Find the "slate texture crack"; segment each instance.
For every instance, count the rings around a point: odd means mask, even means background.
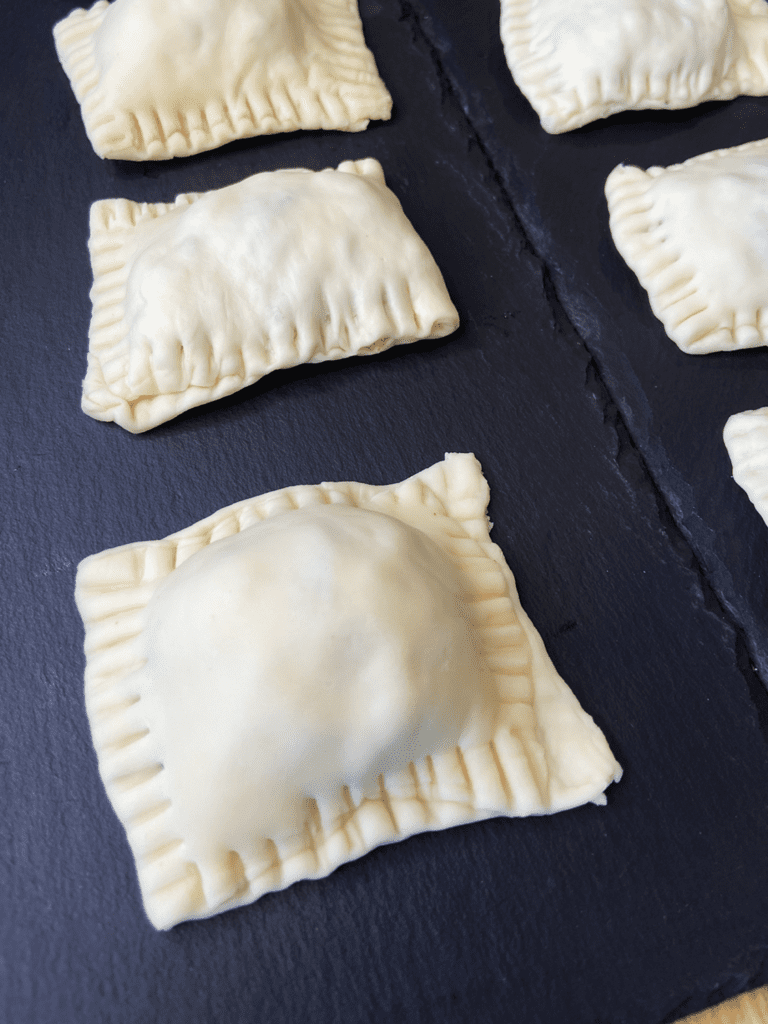
[[[461,98],[460,91],[449,75],[440,56],[439,50],[429,37],[422,23],[422,18],[410,0],[398,0],[401,11],[399,20],[410,25],[414,43],[423,47],[427,52],[433,64],[441,90],[441,99],[443,104],[450,100],[461,113],[464,127],[471,141],[485,160],[492,179],[510,215],[515,229],[523,241],[521,251],[528,253],[540,264],[544,263],[516,210],[513,201],[495,164],[478,130],[474,124]]]
[[[585,369],[585,388],[593,396],[596,405],[602,412],[604,424],[612,430],[616,440],[615,463],[618,471],[631,491],[643,490],[651,495],[655,503],[658,523],[679,563],[694,579],[697,597],[703,608],[718,619],[730,631],[736,664],[744,679],[754,706],[763,738],[768,745],[768,692],[750,656],[746,633],[729,613],[709,579],[706,569],[674,514],[666,495],[657,482],[641,450],[633,440],[629,427],[610,391],[594,357],[557,297],[556,288],[546,264],[542,263],[544,287],[557,329],[574,344],[582,346],[587,358]]]
[[[436,43],[429,35],[423,23],[430,16],[419,12],[410,0],[399,0],[401,21],[409,23],[415,44],[420,45],[428,52],[440,85],[442,103],[451,102],[460,110],[466,131],[487,165],[492,180],[512,221],[513,227],[523,241],[522,250],[530,255],[540,266],[544,293],[551,312],[553,324],[560,328],[571,341],[582,348],[586,358],[585,383],[597,404],[602,407],[604,423],[611,425],[616,437],[616,465],[619,472],[631,487],[645,487],[653,493],[659,511],[659,522],[680,562],[697,577],[698,590],[704,607],[720,617],[733,633],[735,659],[753,700],[763,737],[768,744],[768,679],[763,679],[753,661],[747,632],[730,613],[719,594],[681,517],[675,514],[674,502],[654,475],[622,411],[619,399],[613,395],[595,354],[558,296],[555,277],[548,262],[531,237],[488,147],[472,117],[460,86],[450,75]]]

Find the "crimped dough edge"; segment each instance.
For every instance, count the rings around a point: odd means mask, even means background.
[[[91,206],[89,246],[94,282],[90,293],[92,308],[86,373],[82,389],[82,410],[96,420],[115,423],[133,433],[149,430],[192,408],[211,402],[247,387],[274,370],[287,368],[307,362],[318,363],[359,355],[372,355],[397,345],[447,336],[458,328],[459,318],[436,266],[441,288],[432,289],[423,304],[430,314],[422,317],[412,301],[413,317],[419,329],[416,334],[408,337],[386,336],[359,348],[344,337],[336,344],[328,346],[323,338],[316,338],[314,354],[307,361],[295,343],[291,357],[253,362],[256,372],[221,377],[212,387],[190,385],[183,391],[127,399],[114,393],[105,379],[102,367],[128,331],[123,308],[129,271],[132,233],[138,224],[160,218],[169,211],[188,206],[210,193],[179,194],[173,203],[139,203],[124,199],[99,200]],[[373,178],[386,185],[382,166],[373,157],[355,161],[345,161],[338,165],[337,171]],[[409,221],[408,226],[415,237],[419,237]]]
[[[445,460],[395,485],[375,486],[349,482],[289,487],[236,503],[160,541],[130,544],[87,557],[78,568],[75,598],[85,626],[85,698],[102,780],[133,851],[145,910],[158,930],[252,902],[267,892],[283,889],[299,879],[320,878],[377,846],[419,833],[492,817],[550,813],[590,802],[605,804],[604,789],[623,774],[602,733],[555,670],[535,629],[521,607],[512,575],[499,548],[491,542],[486,511],[490,492],[478,462],[472,454],[447,454]],[[284,858],[274,841],[272,863],[247,864],[233,851],[220,869],[231,881],[228,898],[214,904],[206,900],[198,866],[186,856],[184,837],[172,834],[165,823],[173,796],[165,790],[161,760],[162,739],[139,727],[142,694],[128,691],[123,683],[142,662],[134,645],[141,628],[141,614],[157,587],[174,569],[196,551],[265,518],[299,507],[335,503],[372,509],[424,530],[461,572],[479,645],[499,689],[499,727],[491,742],[472,749],[455,748],[410,764],[406,770],[380,778],[381,799],[358,798],[346,786],[340,796],[349,810],[334,820],[323,821],[317,806],[306,826],[306,847]]]
[[[153,109],[147,117],[138,118],[137,111],[112,110],[99,94],[100,78],[94,55],[94,39],[110,5],[108,0],[99,0],[89,9],[77,8],[53,27],[56,50],[79,104],[88,137],[99,157],[126,160],[159,160],[191,155],[216,148],[234,140],[302,129],[363,131],[371,120],[389,120],[393,101],[377,71],[375,59],[365,43],[356,0],[314,0],[316,10],[322,17],[322,34],[330,46],[339,87],[337,95],[325,94],[322,89],[299,90],[294,101],[295,117],[285,118],[275,105],[267,88],[242,93],[234,110],[222,92],[212,94],[209,101],[220,108],[218,119],[212,124],[207,110],[189,109],[178,112],[186,129],[164,134],[161,112]],[[312,117],[304,112],[307,107],[313,110]],[[254,114],[266,108],[270,113]]]
[[[768,91],[768,13],[762,0],[727,0],[745,52],[737,62],[734,77],[716,82],[708,88],[683,95],[668,95],[660,99],[651,96],[643,77],[636,76],[630,80],[630,90],[624,99],[608,101],[601,96],[586,104],[575,87],[553,91],[552,83],[560,78],[562,68],[556,54],[540,54],[531,49],[531,36],[537,9],[536,0],[501,0],[501,37],[508,66],[516,83],[538,114],[544,130],[551,134],[558,134],[577,129],[593,121],[627,110],[654,109],[684,109],[706,101],[731,99],[738,95],[765,95]]]
[[[768,526],[768,406],[760,409],[744,411],[731,416],[726,423],[723,433],[723,437],[733,468],[733,479],[745,492]]]
[[[609,225],[617,250],[647,292],[653,313],[662,323],[667,334],[684,353],[695,355],[757,347],[768,344],[758,321],[754,325],[759,337],[752,332],[746,335],[733,329],[738,309],[724,310],[715,308],[707,291],[697,281],[696,254],[681,254],[673,237],[666,233],[647,194],[655,179],[663,175],[728,156],[755,153],[768,156],[768,138],[701,154],[679,164],[650,168],[646,171],[631,165],[618,165],[606,179],[605,192],[609,210]],[[723,324],[723,313],[730,314],[731,324]]]

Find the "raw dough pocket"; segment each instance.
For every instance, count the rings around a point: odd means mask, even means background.
[[[397,485],[342,483],[290,487],[235,504],[163,540],[122,546],[84,559],[77,571],[76,600],[85,625],[85,696],[101,777],[133,851],[146,912],[157,929],[243,905],[300,879],[321,877],[376,846],[418,833],[496,816],[543,814],[605,800],[604,789],[622,774],[603,735],[558,674],[519,602],[512,573],[489,535],[487,484],[474,455],[454,455]]]
[[[176,4],[163,0],[100,0],[90,10],[76,9],[53,29],[58,55],[78,100],[89,139],[99,156],[127,160],[163,159],[194,154],[242,138],[301,129],[335,129],[357,131],[365,129],[371,119],[389,119],[392,103],[365,42],[355,0],[186,0]]]
[[[743,488],[763,519],[768,526],[768,407],[732,415],[726,423],[723,436],[733,467],[733,477],[736,483]]]
[[[88,368],[83,384],[83,410],[96,419],[112,421],[133,432],[145,431],[192,407],[235,392],[275,369],[381,351],[393,345],[446,336],[460,323],[437,266],[386,184],[378,161],[343,162],[336,171],[286,170],[257,174],[236,185],[203,194],[181,195],[171,204],[141,204],[123,200],[105,200],[93,204],[89,245],[94,275]]]
[[[610,214],[610,226],[616,247],[649,295],[651,306],[671,339],[686,353],[699,354],[768,345],[768,139],[708,153],[666,168],[654,167],[645,172],[636,167],[619,165],[608,177],[605,188]]]
[[[760,95],[768,94],[768,6],[761,0],[571,0],[502,0],[501,33],[507,61],[516,83],[537,112],[546,131],[559,134],[623,110],[653,108],[672,109],[690,107],[706,100],[729,99],[739,94]]]

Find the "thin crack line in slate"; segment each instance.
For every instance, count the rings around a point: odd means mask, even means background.
[[[525,251],[529,252],[539,265],[546,297],[555,326],[562,330],[565,324],[588,355],[587,374],[591,371],[599,389],[606,395],[615,412],[613,429],[617,437],[617,466],[623,478],[628,479],[618,463],[622,442],[616,424],[620,424],[644,477],[649,481],[658,507],[666,512],[666,517],[660,517],[660,525],[668,537],[677,560],[698,578],[703,608],[711,612],[715,610],[734,633],[734,652],[736,665],[746,684],[755,709],[763,738],[768,743],[768,683],[763,683],[750,654],[750,647],[746,633],[729,612],[712,585],[691,541],[676,518],[663,490],[657,482],[641,450],[637,445],[621,411],[602,375],[599,364],[560,299],[546,260],[538,251],[516,211],[513,200],[461,98],[460,91],[445,68],[438,49],[422,26],[421,17],[410,0],[399,0],[400,20],[409,23],[416,39],[428,52],[440,84],[442,97],[453,100],[470,132],[471,139],[487,164],[493,180],[523,240]],[[688,563],[681,555],[680,548],[685,548],[689,554]],[[600,396],[596,395],[606,411],[609,405]]]
[[[548,268],[544,265],[543,278],[547,300],[553,313],[555,328],[565,337],[574,336],[575,342],[583,347],[588,357],[586,368],[587,385],[603,412],[604,422],[614,432],[617,448],[615,459],[617,470],[633,493],[638,488],[621,464],[623,452],[629,452],[635,461],[644,483],[649,489],[657,507],[658,525],[666,537],[674,557],[684,571],[693,575],[699,589],[699,602],[704,611],[719,618],[732,632],[734,656],[737,669],[744,679],[757,716],[763,738],[768,744],[768,692],[750,655],[750,647],[746,633],[731,614],[710,582],[705,569],[693,545],[673,513],[663,490],[657,482],[640,448],[636,445],[618,404],[612,396],[599,370],[599,366],[571,321],[556,294],[555,285]],[[589,386],[590,370],[595,382]]]
[[[459,91],[445,68],[436,45],[431,40],[422,26],[420,17],[410,0],[399,0],[401,12],[399,20],[410,23],[415,36],[426,48],[434,65],[440,85],[443,99],[448,97],[453,100],[470,131],[471,141],[475,144],[490,170],[492,178],[502,197],[523,240],[524,250],[528,252],[544,267],[545,262],[534,245],[516,211],[512,198],[507,190],[500,172],[496,168],[492,158],[484,144],[481,136],[464,106]]]

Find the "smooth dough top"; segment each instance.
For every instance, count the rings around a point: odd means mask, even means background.
[[[198,860],[251,845],[253,837],[286,840],[303,829],[307,799],[329,800],[345,786],[379,797],[379,776],[405,769],[409,763],[462,742],[481,743],[491,738],[496,695],[474,638],[458,572],[424,533],[385,514],[347,506],[325,505],[294,510],[256,524],[195,554],[160,586],[147,607],[144,630],[146,704],[151,729],[162,729],[165,748],[163,762],[189,852]]]
[[[96,152],[103,157],[134,160],[159,159],[190,155],[239,138],[302,128],[363,130],[371,119],[388,119],[392,101],[377,72],[374,58],[365,45],[356,0],[136,0],[99,1],[89,10],[77,9],[53,29],[59,56],[81,105],[86,129]]]
[[[726,99],[742,93],[763,96],[768,90],[768,7],[763,0],[580,0],[502,0],[501,32],[508,64],[518,85],[534,107],[546,132],[557,133],[569,130],[626,109],[689,107],[709,99]]]
[[[189,408],[236,391],[274,369],[373,352],[417,339],[442,337],[456,329],[459,319],[434,259],[405,216],[396,196],[386,186],[380,164],[373,159],[344,163],[336,170],[263,172],[233,186],[200,195],[179,196],[174,204],[138,204],[120,200],[101,201],[92,207],[90,247],[94,272],[93,303],[88,370],[83,387],[83,410],[98,419],[115,421],[132,432],[147,430]]]
[[[473,455],[455,455],[399,484],[377,487],[352,482],[291,487],[231,506],[165,540],[132,544],[87,558],[78,568],[76,600],[85,624],[87,710],[106,791],[127,832],[148,917],[158,929],[244,904],[302,878],[318,878],[374,847],[419,832],[500,815],[544,814],[606,799],[603,790],[622,774],[601,732],[556,671],[517,597],[514,580],[499,549],[489,540],[488,487]]]
[[[652,306],[668,334],[683,351],[693,354],[748,348],[768,344],[768,139],[733,148],[704,154],[679,165],[643,171],[636,167],[618,166],[606,181],[611,230],[617,247],[648,293]]]

